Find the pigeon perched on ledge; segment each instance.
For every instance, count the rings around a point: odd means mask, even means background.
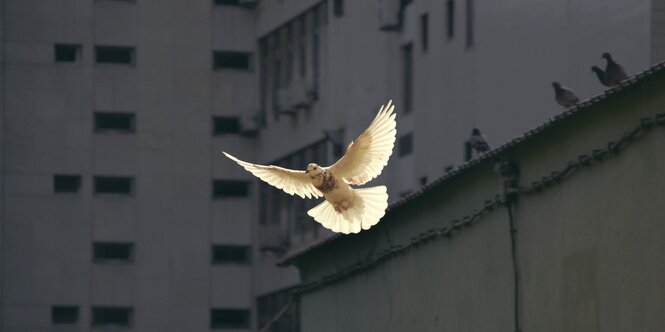
[[[621,81],[626,80],[627,76],[624,69],[621,65],[614,61],[610,53],[605,51],[602,56],[607,62],[605,70],[605,75],[608,86],[612,86],[611,87],[619,85]]]
[[[555,81],[552,85],[555,91],[555,99],[558,104],[565,107],[570,107],[575,105],[580,101],[576,94],[573,91],[566,87],[561,85],[560,83]]]
[[[386,165],[394,147],[396,132],[394,106],[390,100],[387,105],[383,106],[369,126],[359,137],[348,146],[344,156],[331,166],[323,167],[313,163],[308,164],[305,171],[288,169],[272,165],[268,166],[255,164],[240,160],[225,152],[226,156],[265,182],[282,190],[291,195],[297,195],[303,198],[317,198],[323,196],[325,200],[315,207],[309,210],[308,214],[325,227],[335,232],[347,233],[358,233],[362,229],[366,230],[378,223],[383,216],[388,205],[387,187],[381,186],[354,189],[349,185],[362,185],[378,176]]]
[[[486,140],[485,136],[481,133],[479,129],[474,127],[472,131],[472,134],[468,142],[473,149],[479,154],[484,153],[490,150],[490,147]]]
[[[607,78],[605,72],[606,71],[604,71],[595,65],[591,67],[592,72],[595,73],[597,77],[601,84],[607,87],[612,87],[607,80]]]

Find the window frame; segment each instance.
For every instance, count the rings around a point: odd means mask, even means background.
[[[136,134],[136,114],[132,112],[125,112],[103,111],[95,111],[93,115],[93,133],[104,133],[127,134]],[[104,116],[127,116],[129,119],[130,125],[128,129],[112,128],[100,128],[99,123],[99,118]]]
[[[251,264],[252,260],[252,247],[249,245],[225,244],[211,244],[211,265],[226,265],[247,266]],[[231,250],[242,250],[242,259],[236,259],[236,257],[229,259],[223,259],[217,255],[218,251]],[[229,256],[234,256],[239,252],[234,252]]]
[[[247,308],[210,308],[210,329],[246,329],[251,327],[251,309]],[[241,312],[246,317],[243,317],[244,322],[240,324],[218,323],[215,322],[215,317],[214,313],[216,312],[224,311],[231,312],[235,311],[237,313]]]
[[[69,65],[80,64],[82,61],[82,44],[60,43],[55,43],[53,48],[54,54],[53,58],[55,63],[65,65]],[[58,60],[58,48],[72,48],[74,51],[74,57],[75,57],[73,61]]]
[[[93,177],[93,192],[95,196],[116,196],[121,197],[125,196],[132,197],[135,195],[135,177],[129,176],[113,176],[101,175],[97,175]],[[122,179],[129,180],[129,193],[111,192],[99,192],[98,187],[98,181],[103,180],[109,180],[112,179]]]
[[[212,188],[212,198],[217,200],[218,199],[245,199],[250,198],[251,194],[251,181],[247,180],[235,179],[213,179]],[[223,194],[217,191],[218,185],[222,185],[223,182],[227,182],[227,184],[238,185],[243,184],[245,187],[245,194],[241,195],[237,194]]]
[[[129,306],[92,306],[90,313],[90,323],[92,327],[97,328],[102,328],[106,327],[113,328],[132,328],[134,325],[134,311],[133,307]],[[97,316],[101,310],[127,310],[127,324],[110,323],[99,324],[96,320]]]
[[[94,61],[95,65],[108,66],[127,66],[132,67],[136,66],[137,60],[137,52],[135,46],[104,45],[94,45]],[[103,50],[125,50],[129,51],[129,62],[105,61],[100,61],[100,56],[99,52]],[[103,0],[106,1],[112,1],[110,0]],[[118,0],[111,0],[116,1]]]
[[[254,54],[249,51],[237,51],[217,50],[213,50],[212,67],[213,71],[225,71],[230,70],[244,72],[254,72],[253,58]],[[246,56],[247,67],[233,67],[225,66],[221,63],[224,62],[219,58],[223,56]]]
[[[51,325],[62,326],[68,326],[77,325],[80,321],[80,310],[79,306],[73,305],[51,305]],[[72,308],[75,312],[74,313],[74,318],[72,321],[66,320],[68,321],[56,321],[56,310],[71,310]]]
[[[79,194],[81,190],[82,186],[82,177],[81,175],[69,174],[54,174],[53,177],[53,190],[55,194]],[[76,186],[76,190],[74,191],[66,191],[58,190],[58,178],[71,178],[75,178],[77,183]]]
[[[92,241],[92,262],[95,264],[115,264],[128,265],[134,263],[136,254],[135,251],[136,246],[133,242],[113,241]],[[126,259],[122,258],[110,258],[98,257],[99,250],[102,250],[101,246],[126,246],[128,250],[128,255]]]

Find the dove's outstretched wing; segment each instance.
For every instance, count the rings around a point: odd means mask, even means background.
[[[350,184],[361,185],[378,176],[388,161],[393,149],[396,135],[396,124],[394,111],[394,106],[390,100],[387,105],[383,106],[367,129],[353,142],[349,145],[344,156],[330,167],[333,174],[344,179]]]
[[[271,185],[292,195],[297,195],[303,198],[314,198],[323,196],[321,192],[313,186],[309,178],[304,171],[292,170],[272,165],[268,166],[254,164],[240,160],[225,152],[222,152],[229,158],[257,177]]]

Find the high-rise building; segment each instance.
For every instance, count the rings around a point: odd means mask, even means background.
[[[558,80],[584,98],[603,90],[589,69],[592,64],[603,65],[601,54],[608,51],[631,73],[665,56],[665,0],[567,1],[401,0],[188,0],[157,1],[139,0],[3,0],[1,10],[0,157],[0,331],[47,330],[55,326],[83,331],[111,325],[142,331],[257,330],[288,302],[288,290],[299,282],[295,268],[277,268],[274,263],[284,254],[330,234],[305,213],[318,203],[293,197],[260,183],[221,154],[222,149],[248,161],[302,168],[309,162],[330,163],[343,153],[345,146],[364,129],[383,103],[393,98],[398,116],[398,136],[394,154],[383,175],[373,182],[387,184],[392,200],[412,191],[464,160],[464,144],[474,126],[482,129],[493,147],[563,110],[555,103],[550,83]],[[298,330],[297,305],[275,327],[285,331]]]

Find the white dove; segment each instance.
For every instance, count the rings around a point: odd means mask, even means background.
[[[393,104],[390,100],[387,105],[383,106],[369,126],[359,137],[348,146],[345,155],[332,165],[327,167],[322,167],[314,163],[308,164],[306,171],[288,169],[272,165],[268,166],[254,164],[240,160],[225,152],[225,155],[262,180],[292,195],[297,195],[303,198],[317,198],[323,196],[326,200],[308,211],[308,214],[325,227],[333,231],[346,234],[357,233],[362,229],[366,230],[378,223],[383,216],[388,205],[388,195],[384,186],[354,189],[349,185],[363,185],[379,175],[392,153],[396,135],[396,124]]]

